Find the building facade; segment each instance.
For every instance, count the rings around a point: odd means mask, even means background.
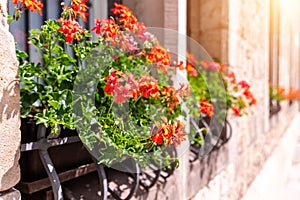
[[[251,84],[253,92],[257,100],[257,104],[250,115],[238,119],[229,117],[233,127],[233,135],[229,143],[213,154],[206,156],[191,164],[187,152],[180,157],[181,165],[174,175],[166,182],[161,181],[146,194],[140,194],[135,197],[139,199],[229,199],[268,199],[280,197],[280,192],[291,164],[293,150],[296,145],[300,124],[298,114],[298,103],[281,102],[281,111],[274,115],[270,116],[269,82],[287,87],[300,87],[300,27],[300,2],[296,0],[287,1],[281,0],[183,0],[123,0],[122,3],[129,7],[147,27],[156,27],[174,30],[182,35],[187,35],[204,47],[211,57],[220,59],[224,63],[228,64],[233,71]],[[12,167],[17,169],[18,149],[15,144],[9,144],[11,148],[5,150],[6,154],[0,154],[0,180],[8,180],[6,175]],[[166,44],[182,55],[188,47],[183,38],[173,38],[163,32],[161,36]],[[92,16],[101,18],[108,15],[110,2],[100,1],[92,1]],[[0,147],[4,145],[11,130],[3,128],[0,137]],[[1,187],[4,183],[0,181],[0,190],[4,191],[14,186],[20,177],[16,171],[13,182],[6,187]],[[1,107],[5,105],[14,106],[18,109],[17,105],[8,105],[7,100],[0,97]],[[15,142],[19,144],[20,133],[16,131]],[[0,126],[11,119],[3,116]],[[7,168],[5,158],[10,159],[11,166]],[[14,35],[20,28],[10,27]],[[30,47],[23,43],[23,49],[30,51]],[[8,66],[4,60],[1,64],[1,69]],[[26,20],[35,20],[34,16],[28,15]],[[268,186],[264,185],[265,177],[269,178]],[[22,43],[22,37],[15,37],[16,40]],[[0,84],[2,80],[1,77],[5,72],[0,70]],[[0,9],[5,12],[3,0]],[[0,54],[2,62],[6,54]],[[2,116],[8,111],[2,108]],[[14,44],[10,42],[10,46],[13,50]],[[25,29],[32,28],[24,26],[21,30]],[[14,126],[14,130],[18,130],[18,126]],[[55,15],[57,11],[49,12]],[[38,25],[43,22],[32,23]],[[1,43],[1,49],[5,44]],[[12,81],[13,77],[8,77]]]

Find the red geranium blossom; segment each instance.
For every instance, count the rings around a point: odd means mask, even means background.
[[[191,63],[187,63],[186,68],[187,74],[188,72],[191,76],[195,76],[196,77],[197,76],[197,72],[195,68]]]
[[[122,28],[127,29],[133,31],[137,30],[136,29],[136,25],[138,21],[137,19],[127,7],[121,4],[119,4],[115,2],[114,5],[115,7],[111,9],[112,13],[119,16],[117,19],[118,22],[121,23]]]
[[[167,50],[160,46],[154,46],[151,50],[149,54],[147,56],[148,61],[155,63],[157,63],[158,68],[162,70],[163,72],[167,72],[167,68],[169,67],[170,63],[170,54]]]
[[[176,67],[180,70],[184,70],[185,68],[183,65],[183,61],[180,61],[179,64],[176,65]]]
[[[231,107],[231,109],[233,112],[235,116],[240,116],[241,114],[241,112],[239,108],[237,107]]]
[[[201,113],[206,114],[210,117],[212,117],[214,114],[214,108],[212,104],[213,103],[207,102],[206,98],[203,98],[203,99],[199,101],[200,105],[200,109]]]
[[[289,91],[287,95],[287,99],[290,100],[299,99],[300,97],[300,90],[298,89],[296,89],[292,87],[291,88],[290,86]]]
[[[88,10],[88,6],[85,4],[89,1],[87,0],[72,0],[72,5],[71,5],[73,10],[76,15],[81,17],[85,23],[86,21],[87,23]]]
[[[169,108],[168,112],[171,113],[174,108],[177,108],[177,106],[179,102],[179,100],[176,94],[176,90],[173,86],[167,85],[169,86],[164,87],[161,92],[162,95],[164,99],[163,101],[168,103],[167,104]]]
[[[108,95],[112,95],[118,82],[118,78],[116,76],[116,71],[112,71],[109,76],[108,76],[105,78],[104,79],[107,83],[106,87],[104,89],[104,93],[105,91]]]
[[[80,39],[80,35],[85,33],[84,29],[83,29],[77,21],[73,20],[69,20],[59,19],[59,21],[62,27],[57,30],[59,32],[63,33],[65,36],[65,40],[69,43],[70,43],[75,39],[79,41]]]
[[[163,144],[169,145],[174,144],[174,146],[176,146],[180,145],[181,142],[185,140],[185,138],[186,134],[183,131],[183,127],[184,127],[180,120],[178,120],[177,119],[176,124],[173,124],[169,123],[165,117],[162,117],[162,118],[164,122],[161,124],[157,122],[156,124],[157,130],[153,135],[152,133],[152,142],[154,142],[159,145]]]
[[[32,12],[37,11],[41,16],[42,14],[42,9],[44,5],[43,4],[41,1],[33,0],[20,0],[20,3],[24,4],[26,7],[27,8]],[[19,0],[13,0],[12,3],[14,4],[18,4]]]
[[[236,78],[234,72],[230,71],[232,72],[229,72],[227,77],[228,77],[231,83],[236,83]]]
[[[183,61],[179,61],[181,62],[175,66],[180,70],[186,70],[186,72],[192,76],[196,76],[195,77],[197,76],[197,72],[194,66],[193,64],[192,66],[192,64],[188,62],[185,67],[183,64]]]
[[[250,88],[246,89],[244,93],[243,93],[248,100],[250,101],[250,105],[252,105],[256,104],[256,100],[252,93],[251,93],[249,89]]]
[[[138,81],[139,83],[139,88],[141,93],[144,98],[149,98],[151,96],[155,99],[157,99],[160,95],[160,88],[157,82],[157,80],[150,76],[144,76]]]
[[[114,101],[117,103],[125,103],[127,98],[129,94],[129,92],[128,88],[119,84],[119,85],[116,86],[114,91],[115,93]]]
[[[120,34],[120,30],[119,30],[117,25],[113,19],[101,19],[95,18],[95,25],[92,29],[92,31],[96,32],[96,34],[104,34],[106,38],[107,39],[111,38]]]
[[[245,81],[243,80],[239,82],[238,85],[239,85],[244,89],[248,90],[250,87],[250,85]]]
[[[162,134],[156,133],[157,134],[153,135],[151,139],[153,140],[151,141],[157,144],[157,145],[161,145],[163,142],[163,138]]]

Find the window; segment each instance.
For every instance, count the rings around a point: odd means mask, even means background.
[[[47,19],[58,19],[62,10],[61,3],[64,2],[67,4],[71,1],[70,0],[66,1],[58,0],[41,0],[44,4],[43,11],[42,9],[43,14],[42,18],[38,13],[34,13],[27,11],[23,12],[21,18],[17,22],[13,22],[10,26],[10,31],[14,36],[17,43],[17,47],[19,50],[26,51],[29,55],[30,60],[34,61],[38,59],[38,55],[31,46],[27,43],[27,39],[29,35],[29,30],[36,29],[40,28]],[[113,6],[113,2],[121,3],[121,0],[89,0],[88,5],[90,7],[89,12],[88,22],[86,23],[80,22],[86,29],[90,29],[94,24],[94,18],[103,18],[107,17],[112,16],[110,10]],[[13,15],[15,5],[12,4],[12,0],[8,0],[9,5],[8,6],[9,15]]]
[[[279,84],[279,61],[280,33],[280,24],[279,1],[277,0],[274,0],[270,1],[270,19],[269,48],[269,84],[276,86]],[[270,117],[280,111],[280,107],[279,103],[270,99]]]
[[[270,11],[270,52],[269,59],[270,57],[269,77],[269,81],[275,85],[279,83],[279,72],[278,74],[279,68],[279,52],[280,36],[279,38],[280,33],[280,29],[279,8],[278,2],[277,0],[273,0],[269,2],[271,2]]]

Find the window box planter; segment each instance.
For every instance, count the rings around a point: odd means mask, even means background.
[[[279,101],[274,100],[270,100],[270,112],[269,110],[270,117],[274,116],[275,115],[281,110],[281,106]]]
[[[21,172],[21,179],[19,183],[16,187],[18,189],[30,199],[30,195],[34,196],[36,192],[52,187],[54,199],[64,199],[62,183],[97,170],[101,191],[101,195],[100,199],[107,199],[108,190],[115,199],[123,200],[127,200],[131,198],[137,190],[139,183],[140,172],[139,165],[132,159],[125,157],[122,162],[122,166],[127,172],[124,176],[130,176],[133,180],[130,186],[128,194],[124,196],[122,192],[108,187],[107,176],[105,169],[107,167],[103,164],[98,164],[96,160],[92,157],[79,138],[76,131],[68,130],[61,130],[59,135],[51,135],[49,129],[47,129],[42,125],[36,125],[35,120],[26,119],[22,119],[21,128],[22,133],[21,146],[21,156],[20,160]],[[115,165],[121,164],[116,162],[112,167],[117,168]]]
[[[200,131],[198,133],[195,137],[201,137],[203,142],[203,144],[202,145],[196,144],[191,145],[191,151],[194,155],[194,157],[190,159],[190,162],[194,162],[199,158],[203,156],[207,153],[209,152],[218,150],[229,141],[232,135],[232,129],[231,125],[227,119],[223,124],[215,119],[208,116],[206,116],[199,120],[191,119],[192,126],[197,130],[200,130],[204,127],[207,131],[207,133],[205,133],[205,131],[200,132]]]
[[[16,186],[22,193],[30,195],[34,193],[48,188],[52,185],[52,188],[54,199],[63,199],[63,195],[61,183],[89,173],[94,171],[99,170],[99,176],[102,193],[105,194],[107,189],[106,183],[106,177],[103,166],[96,164],[90,156],[90,155],[78,137],[76,131],[66,130],[61,130],[59,135],[51,135],[49,129],[47,129],[42,125],[36,125],[35,120],[26,119],[22,119],[21,128],[22,135],[21,136],[21,156],[20,160],[21,172],[21,179],[18,185]]]

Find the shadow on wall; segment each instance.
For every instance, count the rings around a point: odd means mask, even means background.
[[[213,151],[209,154],[199,159],[194,162],[190,163],[188,172],[187,177],[188,175],[188,189],[187,193],[189,198],[193,197],[203,188],[208,186],[209,182],[215,178],[229,163],[229,157],[228,153],[229,148],[228,145],[223,145],[220,149]],[[149,190],[145,190],[143,187],[139,187],[134,199],[141,200],[152,199],[156,200],[161,199],[177,199],[180,192],[178,186],[176,183],[176,173],[179,171],[174,171],[175,176],[172,176],[167,179],[160,177],[159,178],[155,186]]]
[[[15,182],[16,184],[19,180],[19,176],[16,176],[16,172],[20,173],[18,172],[20,171],[18,163],[20,158],[20,154],[19,149],[17,152],[16,150],[14,157],[13,164],[2,176],[0,180],[0,186],[5,186],[10,185],[11,182]],[[1,188],[4,189],[10,189],[8,188]]]
[[[16,79],[9,83],[8,86],[5,88],[3,88],[2,93],[0,100],[1,104],[0,109],[0,123],[2,123],[6,115],[6,120],[16,117],[18,114],[19,116],[19,102],[11,102],[10,100],[12,96],[19,93],[20,92],[19,87],[19,81]],[[4,82],[2,77],[0,77],[0,84]]]
[[[220,149],[213,151],[209,154],[204,156],[205,157],[200,158],[198,162],[192,163],[190,165],[190,178],[191,180],[196,179],[193,177],[197,177],[199,179],[197,185],[196,185],[192,182],[190,187],[192,191],[191,190],[191,194],[196,192],[202,188],[208,185],[209,182],[214,179],[214,177],[218,175],[229,163],[228,154],[228,145],[223,145]]]

